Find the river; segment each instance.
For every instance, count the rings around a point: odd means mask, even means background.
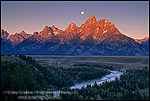
[[[123,74],[123,72],[117,71],[111,71],[111,73],[106,75],[101,78],[90,80],[79,83],[77,83],[74,85],[68,88],[73,89],[77,89],[75,88],[80,89],[83,87],[87,87],[86,86],[91,84],[91,86],[94,85],[95,81],[98,85],[104,82],[109,81],[115,80],[116,76],[119,80],[121,74]],[[54,97],[59,96],[60,92],[61,91],[54,91],[53,94],[54,92]]]

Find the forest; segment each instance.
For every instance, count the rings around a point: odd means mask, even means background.
[[[103,83],[99,85],[98,86],[95,81],[95,84],[93,86],[89,85],[85,88],[82,87],[81,89],[72,89],[74,90],[68,89],[64,89],[64,91],[69,91],[74,93],[70,95],[68,94],[61,94],[62,99],[71,100],[149,100],[149,96],[140,94],[139,91],[139,89],[144,89],[148,87],[149,87],[149,72],[150,71],[146,70],[147,68],[146,66],[144,69],[140,70],[135,70],[137,71],[132,70],[128,70],[127,72],[120,76],[120,79],[116,78],[115,79],[114,81],[106,82]]]
[[[60,89],[63,87],[68,87],[74,84],[74,83],[81,82],[87,80],[94,79],[102,77],[102,76],[110,73],[110,70],[108,69],[100,68],[83,66],[67,67],[54,67],[52,66],[44,67],[40,65],[33,59],[31,57],[20,54],[21,55],[17,55],[13,56],[9,55],[6,57],[15,57],[20,59],[24,61],[26,63],[24,64],[20,62],[20,63],[9,61],[1,61],[1,92],[3,95],[2,96],[3,99],[17,99],[18,96],[3,94],[3,92],[4,91],[12,90],[17,91],[26,91],[45,90],[53,90]]]

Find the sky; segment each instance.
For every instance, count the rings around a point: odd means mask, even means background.
[[[89,19],[94,14],[97,20],[98,21],[102,19],[106,19],[111,22],[118,28],[120,32],[130,37],[138,39],[141,39],[147,36],[149,36],[149,1],[1,1],[1,27],[9,33],[11,34],[18,33],[22,31],[24,31],[29,34],[34,34],[32,33],[36,31],[38,32],[42,31],[46,25],[50,27],[54,25],[58,28],[62,30],[65,30],[72,21],[74,23],[79,27],[86,22],[85,21]],[[84,15],[79,14],[81,11],[85,11]]]

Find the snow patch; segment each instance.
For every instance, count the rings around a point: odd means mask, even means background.
[[[81,28],[80,33],[82,30]]]
[[[106,24],[105,22],[104,27],[105,29]]]
[[[74,24],[72,22],[71,27],[72,30]]]
[[[106,24],[108,21],[109,20],[105,20]]]
[[[99,29],[98,27],[97,30],[97,34],[99,30]]]
[[[102,34],[105,34],[108,30],[104,31],[103,32]]]
[[[114,24],[110,23],[109,26],[112,26]]]
[[[93,39],[97,39],[97,36],[93,36]]]
[[[58,31],[55,31],[54,34],[55,35],[59,34]]]

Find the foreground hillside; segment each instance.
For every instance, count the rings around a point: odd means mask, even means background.
[[[3,94],[3,91],[38,91],[43,90],[41,91],[48,90],[55,90],[59,89],[63,87],[67,87],[72,85],[77,82],[81,82],[85,80],[95,79],[97,78],[101,78],[102,76],[110,73],[110,70],[108,69],[102,68],[98,68],[82,67],[78,66],[70,68],[62,67],[56,67],[52,66],[44,67],[40,65],[34,60],[30,57],[27,57],[23,55],[18,55],[20,56],[1,56],[1,87],[2,99],[7,99],[11,100],[18,99],[18,96],[20,95],[13,96],[15,95]]]

